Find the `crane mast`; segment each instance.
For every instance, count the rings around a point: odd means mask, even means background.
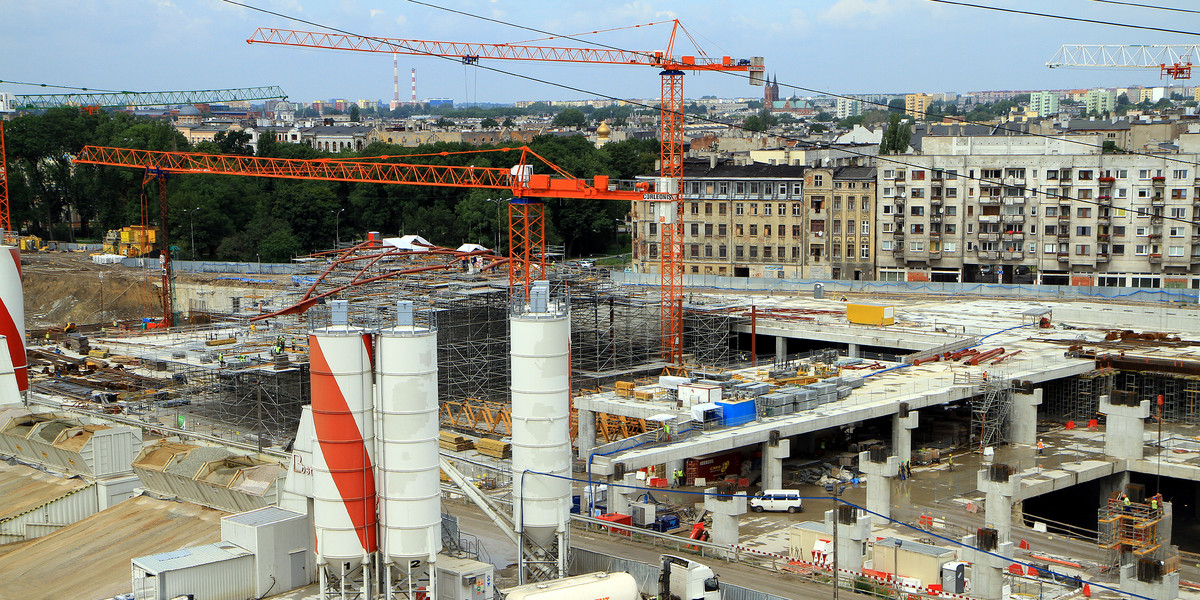
[[[747,73],[750,85],[763,85],[764,65],[762,56],[742,59],[674,54],[674,41],[682,25],[675,19],[665,51],[644,52],[607,48],[564,47],[521,44],[490,44],[360,36],[346,34],[266,28],[258,28],[246,42],[324,49],[458,58],[465,64],[476,64],[482,59],[646,66],[660,69],[661,85],[659,132],[660,138],[660,170],[653,194],[655,216],[662,236],[660,260],[660,303],[662,354],[670,368],[683,368],[683,310],[682,306],[683,206],[681,196],[683,172],[683,77],[686,72],[718,71]],[[544,208],[540,200],[530,199],[510,204],[510,253],[536,265],[545,263]],[[527,268],[522,282],[510,277],[510,284],[520,283],[527,295],[529,283],[545,272],[530,273]]]

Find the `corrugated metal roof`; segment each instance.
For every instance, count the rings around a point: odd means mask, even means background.
[[[278,522],[303,516],[301,513],[273,506],[266,507],[247,512],[224,517],[223,520],[233,523],[251,526],[259,526]]]
[[[875,547],[886,547],[888,548],[896,546],[898,542],[902,542],[899,547],[904,550],[932,556],[941,556],[950,553],[954,553],[953,549],[934,546],[917,542],[910,540],[898,540],[897,538],[889,537],[875,542]]]
[[[149,556],[134,558],[132,563],[147,572],[156,574],[214,563],[234,559],[252,554],[248,550],[228,542],[220,542],[212,544],[201,545]]]

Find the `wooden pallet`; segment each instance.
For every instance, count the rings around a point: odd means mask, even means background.
[[[476,445],[476,450],[480,453],[495,458],[504,459],[511,458],[511,444],[487,438],[482,438]]]
[[[470,439],[452,432],[446,432],[444,431],[439,433],[439,448],[454,451],[463,451],[475,448],[475,443]]]

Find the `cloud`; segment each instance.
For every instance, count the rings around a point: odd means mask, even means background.
[[[910,4],[905,0],[838,0],[820,16],[822,20],[845,25],[855,23],[873,25],[886,18],[900,11],[901,4]]]
[[[397,25],[402,26],[407,23],[407,16],[401,14],[396,17],[395,21]]]
[[[369,18],[374,19],[385,14],[385,11],[381,9],[369,9]]]

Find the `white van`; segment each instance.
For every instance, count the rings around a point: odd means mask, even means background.
[[[765,490],[760,492],[748,501],[753,512],[772,511],[786,511],[790,513],[802,512],[802,501],[799,490]]]

